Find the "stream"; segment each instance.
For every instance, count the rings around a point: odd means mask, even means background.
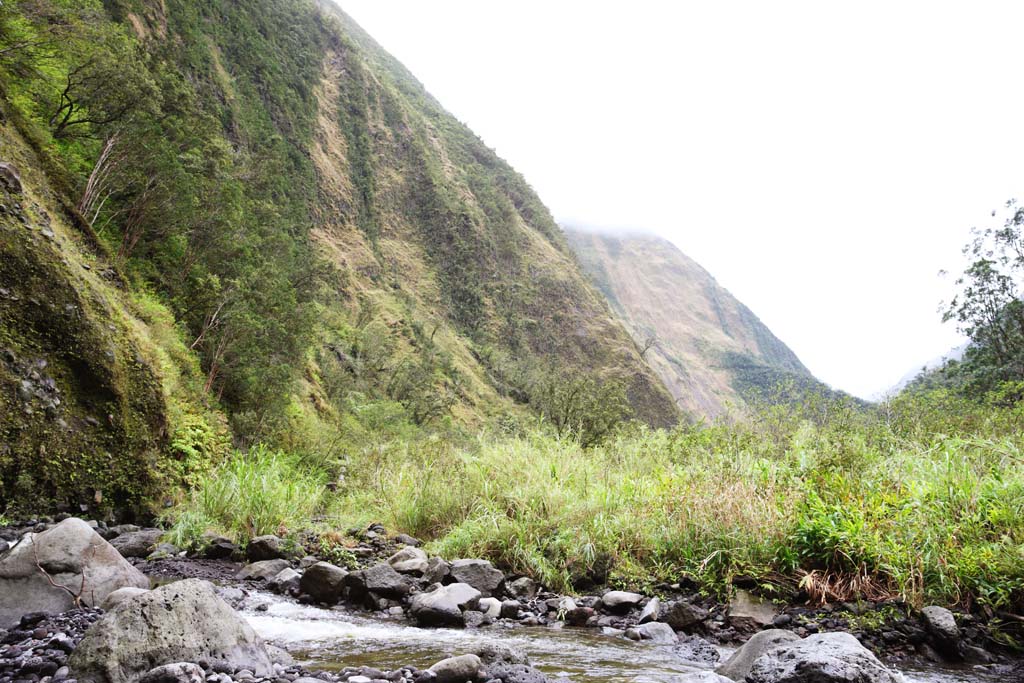
[[[475,630],[418,628],[401,621],[391,621],[372,617],[342,608],[324,609],[300,604],[293,600],[267,593],[258,593],[243,614],[262,638],[286,650],[299,662],[313,668],[336,670],[346,667],[370,666],[388,670],[407,665],[425,668],[445,657],[467,653],[482,643],[498,642],[527,653],[534,665],[555,681],[562,679],[576,683],[592,682],[675,683],[682,674],[703,669],[680,658],[671,647],[634,642],[623,637],[580,628],[510,627],[497,626]],[[968,667],[953,669],[936,667],[923,670],[900,669],[908,683],[958,683],[1000,681],[1000,676]],[[732,651],[727,648],[719,648],[723,662]],[[254,608],[259,603],[266,605],[266,612]]]

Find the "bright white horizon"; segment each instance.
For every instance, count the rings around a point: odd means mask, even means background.
[[[1024,98],[1018,85],[1020,64],[1018,27],[1024,24],[1024,4],[752,2],[691,3],[574,1],[497,3],[463,0],[339,0],[343,8],[420,79],[435,97],[526,177],[561,223],[650,231],[666,237],[700,263],[762,319],[822,381],[865,398],[893,385],[908,371],[962,343],[952,326],[939,323],[938,303],[951,295],[953,277],[939,278],[939,269],[961,270],[959,251],[972,225],[983,224],[1007,198],[1024,195]]]

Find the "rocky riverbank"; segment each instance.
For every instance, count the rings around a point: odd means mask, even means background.
[[[0,593],[0,615],[9,614],[0,649],[0,682],[61,683],[85,672],[85,679],[115,683],[171,683],[292,682],[311,676],[323,681],[482,680],[533,683],[546,679],[525,660],[512,654],[468,653],[433,670],[408,667],[387,671],[360,668],[331,673],[309,671],[279,656],[262,664],[253,661],[256,650],[228,663],[177,646],[177,657],[138,655],[142,663],[128,675],[122,662],[113,667],[124,680],[115,680],[103,665],[91,672],[68,662],[87,630],[98,622],[110,621],[125,602],[137,611],[157,592],[141,590],[137,573],[159,584],[188,578],[210,580],[219,584],[216,591],[196,588],[195,613],[208,604],[226,604],[218,619],[237,628],[233,607],[243,607],[253,588],[273,591],[310,604],[355,606],[381,618],[434,627],[486,628],[490,626],[581,627],[672,647],[682,659],[709,670],[719,662],[714,643],[740,643],[757,633],[740,652],[771,634],[784,634],[784,642],[803,657],[836,649],[829,657],[878,662],[862,643],[888,661],[975,662],[991,672],[1014,672],[1012,656],[993,647],[987,627],[975,618],[935,607],[914,614],[898,603],[779,608],[741,589],[730,604],[719,604],[679,585],[660,587],[658,597],[618,590],[573,597],[553,594],[527,577],[507,576],[484,559],[451,560],[428,556],[415,538],[390,536],[379,525],[351,532],[359,541],[349,552],[350,567],[339,566],[273,536],[254,539],[244,551],[225,539],[211,539],[202,557],[193,557],[161,542],[160,530],[73,520],[32,522],[0,530],[5,548],[0,547],[0,587],[21,588]],[[85,648],[94,652],[126,651],[123,639],[115,638],[105,645]],[[175,624],[177,630],[202,630],[217,618]],[[758,675],[745,671],[737,680],[798,680]],[[247,637],[228,638],[227,651],[237,648]],[[116,634],[135,626],[106,626]],[[149,674],[166,663],[179,668]],[[31,555],[24,550],[26,539],[34,546]],[[217,627],[215,633],[231,633],[231,628]],[[31,602],[45,596],[38,610]]]

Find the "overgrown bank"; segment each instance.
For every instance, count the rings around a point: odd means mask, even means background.
[[[660,430],[629,428],[595,448],[584,449],[571,437],[558,437],[541,426],[513,436],[485,434],[460,447],[439,440],[395,441],[366,454],[334,491],[295,495],[298,481],[317,488],[317,464],[292,460],[290,475],[251,479],[257,487],[283,479],[289,486],[223,498],[224,474],[214,475],[176,515],[178,534],[195,539],[205,530],[233,532],[243,543],[250,535],[304,527],[340,531],[372,520],[432,541],[432,550],[449,557],[486,557],[512,572],[534,576],[557,590],[582,589],[591,584],[646,586],[688,578],[714,592],[745,580],[780,598],[820,601],[903,598],[917,606],[933,602],[992,610],[1020,610],[1024,602],[1024,464],[1021,409],[974,404],[940,392],[900,397],[869,413],[838,402],[807,406],[802,414],[771,408],[750,421]],[[263,452],[239,456],[222,471],[280,468],[282,459]],[[234,501],[266,499],[260,510],[279,509],[263,519]],[[305,506],[318,500],[312,516]]]

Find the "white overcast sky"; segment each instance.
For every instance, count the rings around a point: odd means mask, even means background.
[[[419,0],[340,0],[340,5],[419,78],[444,106],[522,173],[561,222],[652,231],[667,238],[703,265],[784,340],[821,380],[863,397],[893,385],[904,373],[961,343],[952,326],[941,324],[937,305],[952,292],[952,278],[939,278],[939,269],[959,270],[960,250],[972,225],[983,224],[1007,198],[1024,195],[1023,3],[867,2],[653,2]]]

